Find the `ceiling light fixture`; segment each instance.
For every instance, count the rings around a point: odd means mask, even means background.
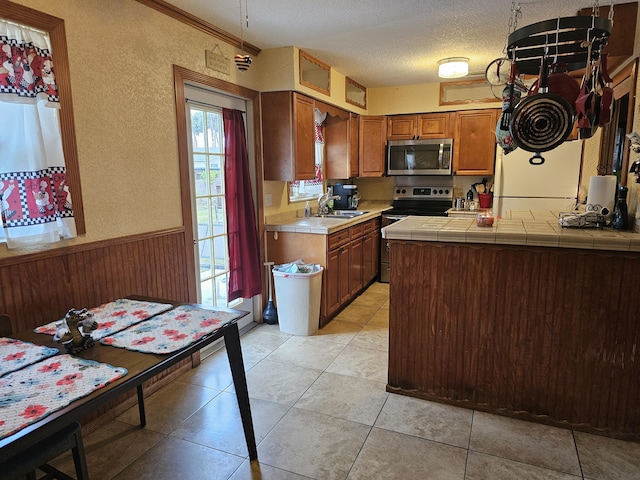
[[[450,58],[446,58],[439,61],[438,76],[442,78],[458,78],[466,76],[468,73],[468,65],[469,59],[464,57],[452,57]]]

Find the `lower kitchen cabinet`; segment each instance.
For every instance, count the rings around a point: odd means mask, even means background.
[[[323,283],[323,305],[320,324],[323,325],[324,318],[338,310],[342,304],[348,300],[350,296],[349,274],[351,261],[350,242],[350,233],[349,229],[345,229],[327,236],[327,253]]]
[[[349,284],[350,296],[356,296],[363,286],[364,257],[363,254],[363,224],[350,227],[350,236],[351,240],[349,246],[350,253],[349,266]]]
[[[379,257],[380,243],[380,219],[376,219],[365,224],[363,240],[363,284],[366,285],[368,281],[378,276],[380,269]]]
[[[379,261],[378,257],[380,229],[380,218],[376,218],[327,236],[327,258],[323,288],[324,300],[320,323],[321,327],[327,324],[333,317],[335,313],[345,306],[359,294],[379,273]]]
[[[267,244],[268,260],[280,264],[290,262],[296,259],[302,259],[308,263],[316,263],[323,266],[322,294],[320,318],[320,327],[326,325],[336,314],[356,297],[379,274],[379,264],[380,218],[378,217],[327,235],[291,232],[267,232]]]

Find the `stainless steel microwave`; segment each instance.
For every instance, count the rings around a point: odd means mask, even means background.
[[[389,141],[387,145],[387,175],[452,175],[452,157],[453,139],[423,139],[417,140]]]

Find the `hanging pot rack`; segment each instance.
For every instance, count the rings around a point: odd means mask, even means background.
[[[593,16],[576,16],[552,19],[529,25],[516,30],[508,36],[507,54],[509,58],[515,58],[516,65],[520,73],[532,75],[537,74],[542,57],[550,57],[554,59],[554,63],[566,64],[568,72],[584,69],[589,55],[589,43],[591,43],[591,61],[598,60],[602,49],[606,44],[611,34],[612,28],[612,20],[605,18]]]

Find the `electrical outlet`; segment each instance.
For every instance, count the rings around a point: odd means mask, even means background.
[[[272,194],[270,193],[266,193],[264,197],[265,197],[265,206],[267,207],[272,206]]]

